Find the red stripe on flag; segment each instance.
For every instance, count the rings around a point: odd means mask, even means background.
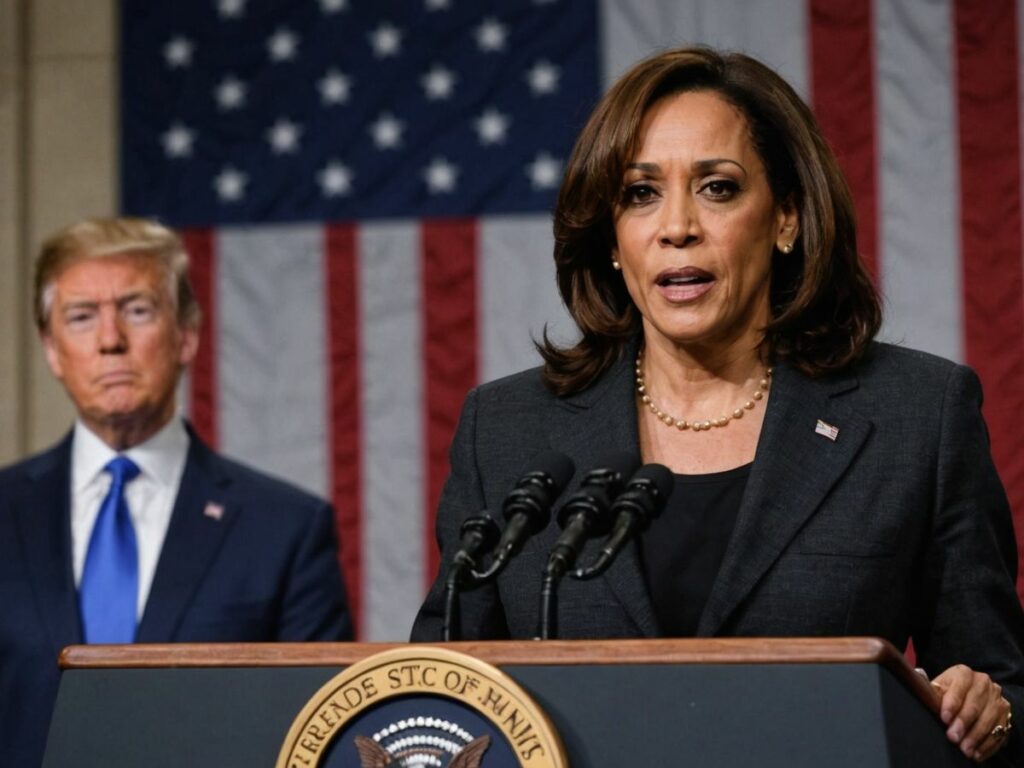
[[[966,352],[968,363],[977,370],[985,386],[984,412],[990,431],[993,456],[1008,493],[1018,532],[1024,533],[1024,452],[1020,452],[1018,418],[1024,410],[1024,301],[1022,297],[1021,166],[1018,107],[1017,9],[1015,0],[991,0],[987,2],[955,3],[957,89],[960,147],[961,230]],[[1019,567],[1018,592],[1024,596],[1024,567]]]
[[[477,380],[477,228],[474,220],[428,220],[422,226],[422,277],[424,304],[424,389],[426,413],[427,478],[426,583],[430,583],[437,571],[439,554],[433,536],[436,510],[444,482],[449,472],[448,451],[465,395]]]
[[[363,625],[362,532],[360,380],[359,305],[355,228],[351,225],[329,225],[325,233],[325,272],[329,359],[328,365],[330,472],[331,492],[340,544],[339,559],[348,592],[349,606],[358,632]]]
[[[877,244],[876,121],[873,29],[870,0],[809,0],[812,103],[821,127],[832,147],[849,182],[854,199],[858,223],[858,248],[871,275],[878,275],[876,262]]]
[[[190,368],[190,420],[199,437],[211,446],[217,447],[219,438],[217,419],[217,392],[216,345],[217,311],[215,286],[216,262],[213,233],[209,230],[192,229],[181,232],[184,246],[189,256],[189,278],[203,317],[199,335],[199,346],[197,355]]]

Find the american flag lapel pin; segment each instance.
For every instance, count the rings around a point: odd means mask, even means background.
[[[820,419],[818,418],[815,429],[816,434],[822,435],[832,441],[836,441],[839,433],[839,428]]]
[[[203,512],[204,516],[219,522],[222,518],[224,514],[224,505],[212,501],[208,501],[205,506]]]

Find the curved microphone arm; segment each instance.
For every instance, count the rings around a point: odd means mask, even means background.
[[[489,567],[483,571],[473,570],[472,577],[477,584],[494,580],[519,551],[526,540],[540,532],[548,525],[552,506],[573,475],[576,467],[566,455],[553,451],[547,451],[535,457],[531,463],[531,468],[523,474],[503,502],[503,514],[508,523],[497,545],[495,555]]]
[[[611,512],[615,519],[612,531],[591,563],[572,572],[572,577],[578,580],[590,580],[604,573],[611,565],[619,553],[635,535],[649,526],[650,522],[661,515],[674,488],[674,476],[668,468],[659,464],[649,464],[640,468],[627,484],[625,490],[613,502]]]
[[[633,472],[638,462],[633,454],[620,453],[609,457],[596,468],[586,474],[579,489],[567,500],[557,516],[562,532],[550,552],[542,580],[538,635],[540,639],[551,639],[557,635],[557,609],[558,587],[563,577],[572,567],[586,541],[607,531],[610,521],[609,513],[614,499],[622,492],[625,479]]]
[[[498,540],[500,533],[496,522],[485,512],[465,519],[460,530],[462,546],[453,558],[445,580],[443,634],[443,641],[458,640],[461,633],[461,606],[459,597],[462,590],[467,586],[473,585],[472,573],[476,566],[476,558],[492,549]]]

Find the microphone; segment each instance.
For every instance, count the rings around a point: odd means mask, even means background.
[[[497,524],[489,514],[484,513],[466,518],[460,529],[462,546],[452,559],[453,565],[465,566],[471,568],[476,568],[476,556],[485,554],[493,549],[500,536],[500,530]]]
[[[612,531],[598,555],[589,567],[576,569],[571,575],[578,580],[591,580],[607,569],[632,537],[660,515],[674,489],[674,478],[672,472],[661,464],[651,463],[641,467],[628,482],[623,492],[616,498],[611,507],[611,513],[614,517]]]
[[[619,453],[605,458],[598,468],[591,470],[584,478],[578,491],[569,498],[558,513],[558,522],[563,531],[549,554],[548,572],[560,578],[572,567],[584,542],[607,531],[610,526],[610,512],[613,500],[622,492],[625,478],[630,476],[636,468],[638,462],[634,455],[627,453]]]
[[[461,546],[454,556],[445,581],[445,609],[443,621],[443,641],[458,640],[461,615],[458,593],[464,584],[467,571],[471,572],[476,566],[476,557],[490,551],[498,540],[500,532],[497,524],[488,513],[484,512],[466,519],[460,528]]]
[[[608,457],[596,468],[586,474],[579,489],[568,499],[559,512],[558,521],[563,530],[552,549],[544,573],[541,592],[540,623],[538,633],[539,639],[550,639],[556,634],[558,585],[565,574],[573,565],[586,539],[604,532],[608,528],[609,512],[613,499],[622,491],[625,478],[633,473],[639,463],[633,454],[619,453]]]
[[[536,455],[504,500],[502,512],[507,522],[495,549],[495,556],[489,568],[483,573],[472,572],[474,579],[478,584],[495,578],[529,538],[544,529],[550,520],[550,510],[559,495],[568,483],[576,469],[573,462],[563,454],[553,450]]]

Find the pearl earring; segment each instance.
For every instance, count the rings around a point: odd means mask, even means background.
[[[619,262],[617,260],[613,259],[612,261],[612,265],[614,270],[619,271],[621,270],[621,266]]]

